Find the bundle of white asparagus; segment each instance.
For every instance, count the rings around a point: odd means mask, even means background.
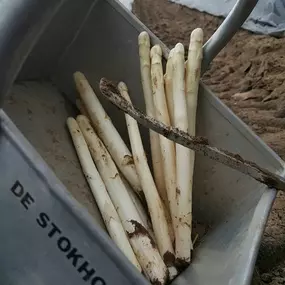
[[[173,142],[150,130],[150,139],[153,174],[151,172],[145,153],[137,122],[130,115],[125,114],[131,149],[129,150],[104,109],[83,73],[77,72],[73,75],[80,98],[76,103],[81,114],[76,118],[68,118],[67,123],[83,172],[89,185],[111,238],[134,266],[141,272],[154,284],[164,284],[176,277],[179,272],[190,264],[193,246],[191,237],[192,229],[192,183],[195,153],[191,150]],[[203,31],[198,28],[191,33],[187,63],[184,62],[184,47],[180,42],[171,50],[167,62],[165,75],[163,71],[161,46],[156,45],[151,48],[149,35],[145,32],[141,33],[138,38],[142,84],[147,115],[155,118],[165,124],[174,126],[195,136],[197,99],[202,57]],[[122,97],[131,103],[126,84],[121,82],[116,86]]]

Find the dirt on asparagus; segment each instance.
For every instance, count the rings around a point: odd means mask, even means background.
[[[212,91],[246,123],[275,151],[285,160],[285,48],[285,38],[276,38],[268,36],[254,34],[241,29],[213,62],[208,72],[204,75],[202,80],[209,86]],[[194,28],[201,27],[204,31],[206,40],[212,35],[223,19],[216,17],[164,0],[134,0],[133,11],[170,49],[179,41],[187,47],[190,34]],[[272,285],[285,284],[285,195],[280,193],[274,204],[263,239],[258,259],[254,284],[268,284]]]

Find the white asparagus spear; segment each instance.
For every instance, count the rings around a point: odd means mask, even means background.
[[[169,233],[172,243],[174,243],[174,234],[170,212],[165,183],[163,168],[162,156],[161,152],[159,135],[155,131],[149,130],[150,138],[151,153],[153,169],[155,183],[160,196],[162,199],[165,212],[169,228]],[[148,33],[144,31],[139,35],[138,39],[140,60],[141,79],[143,90],[146,108],[146,113],[151,117],[155,117],[155,109],[153,100],[152,89],[151,75],[150,66],[150,39]]]
[[[122,225],[119,217],[111,200],[103,182],[96,168],[83,135],[75,119],[73,118],[68,118],[67,123],[77,154],[84,174],[100,211],[101,213],[107,229],[111,237],[115,243],[119,248],[126,256],[135,267],[141,272],[142,270],[140,265],[137,259],[129,242],[128,238]]]
[[[187,67],[186,88],[186,95],[188,114],[188,132],[191,136],[196,134],[196,115],[198,96],[199,84],[201,69],[201,64],[203,56],[203,30],[200,28],[196,28],[198,29],[193,30],[191,34],[188,55]]]
[[[118,132],[114,126],[110,118],[107,114],[86,78],[81,72],[74,72],[74,78],[77,89],[86,108],[88,112],[90,120],[92,121],[94,127],[110,153],[116,164],[127,180],[131,185],[134,190],[138,193],[139,197],[143,199],[143,194],[137,173],[134,165],[133,158],[128,148]]]
[[[82,99],[77,98],[79,99],[76,99],[76,105],[81,114],[87,116],[85,117],[89,117],[88,113],[86,109],[86,108],[81,100]]]
[[[175,144],[176,150],[176,183],[177,191],[176,189],[177,207],[177,227],[175,231],[175,250],[177,262],[184,266],[190,263],[192,245],[191,236],[191,231],[192,215],[191,211],[192,207],[191,191],[192,181],[192,176],[188,176],[191,171],[190,150],[179,144]],[[185,78],[184,55],[184,46],[179,42],[175,47],[173,55],[173,98],[175,102],[174,107],[174,126],[186,132],[188,129],[187,104],[185,94]]]
[[[145,196],[148,207],[150,214],[154,232],[160,253],[164,260],[167,266],[173,271],[174,264],[175,260],[174,252],[171,240],[169,235],[167,222],[162,201],[159,195],[150,170],[147,161],[137,122],[133,118],[126,114],[125,115],[126,121],[133,155],[135,164]],[[126,84],[121,81],[118,85],[118,89],[123,98],[124,98],[131,103]]]
[[[141,79],[143,90],[146,108],[146,114],[151,117],[155,117],[155,111],[152,93],[151,73],[150,68],[150,40],[149,36],[147,32],[143,31],[138,38],[139,49],[140,63]],[[157,189],[169,212],[169,210],[166,190],[165,187],[165,183],[163,175],[162,163],[161,148],[160,150],[159,135],[151,130],[150,131],[150,140],[152,163],[153,167],[154,177]]]
[[[89,147],[89,149],[109,194],[122,222],[124,228],[128,235],[130,242],[138,260],[144,272],[151,282],[159,281],[162,285],[166,282],[168,275],[167,269],[152,238],[145,228],[136,208],[131,199],[123,182],[122,181],[117,168],[105,146],[94,131],[89,121],[85,116],[79,115],[77,121]]]
[[[144,226],[149,232],[152,238],[155,239],[151,223],[148,216],[147,211],[144,207],[141,201],[136,194],[124,177],[121,173],[120,175],[122,180],[128,192],[130,197],[136,208],[139,214]]]
[[[152,82],[154,103],[156,111],[156,119],[157,119],[167,125],[170,125],[170,121],[167,107],[164,89],[164,82],[162,64],[162,53],[160,45],[155,45],[151,50],[151,76]],[[159,134],[162,158],[165,183],[167,194],[174,232],[175,232],[177,203],[176,202],[176,178],[175,155],[175,146],[173,142],[160,135]]]
[[[173,69],[173,65],[172,60],[174,49],[173,49],[171,50],[170,50],[168,59],[166,65],[166,72],[164,76],[165,86],[165,90],[167,102],[168,111],[169,111],[170,122],[173,127],[174,125],[174,102],[173,95],[172,84],[173,80],[172,79]]]
[[[196,134],[196,116],[198,97],[199,84],[201,69],[201,64],[203,56],[203,29],[198,28],[193,30],[190,37],[187,65],[186,68],[186,99],[187,103],[188,123],[188,133],[193,136],[197,135]],[[191,214],[191,226],[190,230],[192,231],[192,200],[193,178],[195,158],[195,152],[192,150],[190,150],[190,170],[188,175],[191,180],[190,187],[190,197],[189,195],[191,209],[190,207],[189,211]],[[191,249],[193,249],[193,245],[191,243]]]

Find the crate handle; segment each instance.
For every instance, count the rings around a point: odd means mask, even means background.
[[[202,65],[202,74],[206,71],[212,61],[218,54],[227,44],[232,38],[242,25],[248,17],[256,5],[259,0],[238,0],[226,18],[216,31],[211,37],[204,45],[203,49],[204,53]]]

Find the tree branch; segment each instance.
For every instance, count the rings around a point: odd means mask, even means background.
[[[104,78],[100,79],[100,89],[102,94],[113,104],[136,120],[142,125],[154,131],[175,142],[195,151],[196,153],[201,154],[211,159],[247,175],[271,188],[278,190],[285,191],[285,179],[279,175],[273,173],[259,166],[255,163],[244,159],[239,155],[209,145],[208,141],[206,138],[195,136],[191,136],[187,133],[178,129],[166,125],[146,115],[136,108],[121,96],[115,85],[110,81]]]

